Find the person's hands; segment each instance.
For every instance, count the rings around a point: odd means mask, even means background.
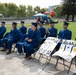
[[[29,39],[28,42],[32,42],[32,39]]]
[[[60,39],[60,42],[62,42],[62,39]]]
[[[46,29],[46,33],[49,33],[48,29],[47,31]]]
[[[28,39],[30,38],[25,38],[26,41],[30,40]]]

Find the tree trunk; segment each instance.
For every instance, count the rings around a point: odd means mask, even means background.
[[[67,21],[69,21],[69,15],[67,15],[66,20]]]
[[[72,23],[74,20],[75,15],[72,15]]]

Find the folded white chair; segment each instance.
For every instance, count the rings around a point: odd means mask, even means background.
[[[71,53],[73,46],[74,45],[66,45],[66,48],[65,45],[62,46],[64,46],[63,50],[64,49],[62,53],[60,50],[56,53],[52,55],[54,56],[58,56],[63,58],[63,59]]]
[[[50,56],[50,55],[53,51],[57,45],[59,41],[54,40],[57,42],[53,42],[49,47],[44,54],[44,55],[49,56]]]
[[[50,46],[53,42],[52,40],[47,40],[40,46],[40,50],[39,48],[38,52],[43,54]]]
[[[42,45],[41,45],[39,50],[38,51],[39,53],[44,55],[49,56],[52,52],[60,40],[58,38],[48,37]]]
[[[76,47],[73,47],[72,52],[65,57],[64,59],[69,62],[73,61],[72,60],[76,55]]]
[[[61,51],[60,53],[58,51],[57,52],[53,54],[53,56],[58,56],[57,61],[55,67],[57,66],[58,63],[63,64],[64,66],[67,66],[69,69],[68,70],[67,73],[69,73],[70,69],[71,68],[72,62],[75,56],[76,56],[76,41],[75,44],[75,45],[73,40],[66,40],[66,41],[64,41],[64,44],[67,46],[65,47],[63,52]],[[70,65],[69,66],[65,64],[64,60],[66,60],[67,61],[70,62]],[[61,58],[63,59],[63,63],[59,62],[59,60]],[[75,59],[75,66],[76,66],[76,59]],[[59,55],[58,54],[59,53]],[[61,46],[62,46],[62,45]],[[60,51],[60,50],[59,50]],[[58,53],[57,53],[58,52]],[[62,53],[61,53],[62,52]]]
[[[51,56],[61,56],[63,53],[65,49],[66,45],[65,44],[61,44],[60,49]]]

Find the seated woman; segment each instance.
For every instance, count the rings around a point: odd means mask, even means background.
[[[22,53],[22,47],[24,44],[24,51],[26,52],[26,56],[24,57],[28,60],[31,59],[31,53],[32,55],[35,51],[33,50],[38,47],[40,45],[41,37],[39,31],[37,29],[37,23],[32,23],[31,29],[28,34],[27,38],[25,38],[24,42],[21,44],[19,44],[20,46],[17,45],[19,54],[21,51]]]

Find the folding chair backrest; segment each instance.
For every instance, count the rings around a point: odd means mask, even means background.
[[[59,39],[51,37],[48,37],[40,47],[40,50],[39,48],[38,52],[43,54],[49,56],[56,46],[59,40]]]
[[[75,40],[66,40],[66,44],[73,45],[74,41]]]
[[[65,44],[61,44],[60,49],[57,51],[62,53],[63,52],[64,52],[66,45]]]
[[[53,42],[54,41],[48,41],[44,43],[40,46],[39,53],[44,53],[49,47]]]
[[[72,52],[74,54],[76,54],[76,47],[73,47]]]
[[[73,46],[74,45],[66,45],[66,47],[63,53],[63,54],[67,55],[71,53]]]

